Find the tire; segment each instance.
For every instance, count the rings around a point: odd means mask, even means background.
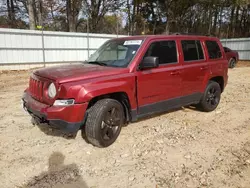
[[[216,109],[220,101],[221,95],[221,90],[220,86],[217,82],[213,81],[209,81],[209,82],[204,93],[202,97],[199,105],[202,111],[209,112],[210,112]]]
[[[234,68],[236,66],[237,62],[235,58],[231,58],[229,61],[229,68]]]
[[[87,141],[93,145],[101,148],[110,146],[110,145],[114,143],[119,135],[122,127],[124,123],[125,117],[123,107],[121,103],[116,100],[112,99],[103,99],[98,101],[88,110],[88,114],[85,126],[85,132]]]

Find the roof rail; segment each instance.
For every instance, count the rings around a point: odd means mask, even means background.
[[[207,36],[215,36],[211,34],[206,34],[192,33],[187,33],[177,32],[175,33],[170,34],[173,35],[194,35]]]
[[[172,33],[172,35],[198,35],[195,33],[191,33],[179,32],[175,32],[177,33]]]

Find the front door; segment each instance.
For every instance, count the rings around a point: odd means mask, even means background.
[[[180,103],[179,98],[181,95],[181,76],[182,68],[179,62],[177,52],[177,46],[176,41],[172,40],[155,40],[148,43],[148,48],[144,56],[144,57],[151,56],[159,58],[159,67],[145,70],[137,70],[137,81],[138,115],[145,115],[157,112],[165,111],[179,105]]]

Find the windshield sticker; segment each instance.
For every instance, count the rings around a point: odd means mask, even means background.
[[[142,41],[143,40],[128,40],[130,41],[126,41],[125,40],[124,45],[141,45]]]

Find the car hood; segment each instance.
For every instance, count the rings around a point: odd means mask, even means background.
[[[68,82],[94,78],[113,75],[120,74],[128,72],[128,69],[126,68],[109,67],[83,63],[75,63],[70,65],[56,66],[45,68],[40,69],[35,71],[34,74],[41,77],[50,79],[55,81],[59,83],[63,83]]]

